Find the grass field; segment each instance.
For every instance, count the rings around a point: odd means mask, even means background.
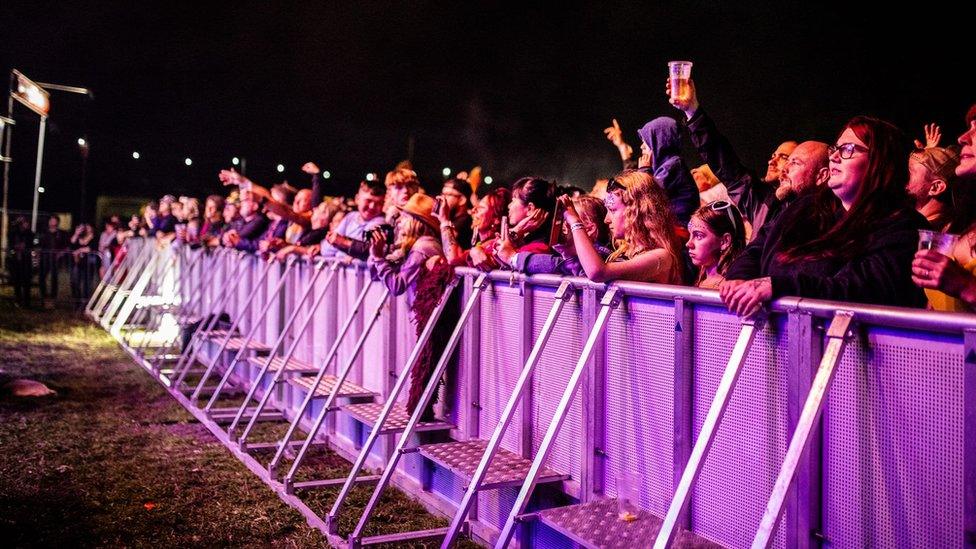
[[[75,313],[64,311],[25,311],[0,300],[0,385],[13,378],[28,378],[43,382],[58,394],[29,400],[0,395],[0,539],[5,547],[147,546],[162,547],[266,546],[281,547],[320,547],[327,544],[325,537],[307,525],[301,515],[278,499],[120,349],[104,331]],[[399,492],[389,491],[370,524],[368,535],[406,529],[424,529],[447,525]],[[369,492],[365,486],[355,490],[340,524],[341,534],[350,531]],[[343,474],[349,465],[333,454],[323,451],[312,466],[324,472]],[[313,493],[308,505],[322,513],[331,502],[334,490]]]

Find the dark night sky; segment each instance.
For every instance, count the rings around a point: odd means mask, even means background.
[[[881,25],[876,9],[835,2],[827,9],[807,4],[712,1],[613,6],[602,3],[565,3],[558,9],[497,4],[348,2],[341,5],[239,2],[220,8],[209,3],[144,5],[113,0],[50,8],[9,0],[0,4],[0,71],[16,67],[35,80],[93,87],[96,100],[54,91],[44,166],[42,209],[77,211],[82,167],[75,140],[83,134],[91,141],[89,201],[99,194],[157,196],[165,192],[205,194],[217,188],[215,173],[236,155],[248,158],[248,174],[263,183],[280,179],[273,166],[282,162],[290,181],[307,184],[299,164],[312,159],[344,185],[352,185],[368,171],[384,172],[406,156],[408,137],[415,137],[415,164],[423,180],[436,186],[442,166],[462,169],[479,163],[497,182],[532,173],[586,186],[620,167],[601,130],[616,116],[635,145],[637,126],[656,115],[677,115],[663,94],[668,59],[691,58],[701,98],[749,165],[760,167],[776,143],[790,137],[831,140],[848,117],[863,113],[886,117],[917,135],[926,121],[939,121],[950,140],[961,132],[963,112],[976,97],[959,69],[972,67],[971,13],[953,13],[946,3],[933,15],[920,7],[897,15],[899,22]],[[29,209],[37,133],[37,117],[17,106],[11,208]],[[195,162],[189,169],[182,162],[187,155]]]

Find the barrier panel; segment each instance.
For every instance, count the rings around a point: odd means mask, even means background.
[[[586,536],[587,512],[607,508],[623,475],[641,478],[637,501],[658,526],[674,505],[674,526],[722,546],[954,547],[973,542],[976,507],[976,316],[791,298],[775,301],[765,322],[758,326],[684,505],[672,502],[744,325],[728,312],[713,290],[635,283],[595,284],[585,280],[493,272],[461,334],[457,363],[439,389],[438,415],[451,430],[412,433],[391,481],[436,512],[453,518],[469,484],[465,476],[429,458],[425,444],[488,439],[496,427],[563,282],[569,281],[569,294],[523,395],[500,441],[500,448],[531,462],[542,449],[549,453],[544,465],[566,480],[536,486],[527,480],[476,493],[473,506],[454,518],[485,544],[505,543],[506,526],[520,544],[540,546],[601,546],[610,542]],[[175,259],[166,276],[178,286],[169,301],[179,302],[197,318],[216,307],[234,319],[247,308],[242,334],[257,326],[254,339],[270,347],[297,306],[302,307],[278,351],[279,357],[298,338],[292,359],[319,368],[347,318],[354,320],[325,374],[338,375],[382,298],[381,283],[374,283],[356,317],[352,307],[370,277],[362,265],[340,265],[329,288],[326,275],[316,278],[314,295],[323,290],[322,306],[311,312],[312,299],[300,301],[313,277],[313,263],[300,259],[290,271],[277,264],[259,285],[263,260],[235,253],[175,249],[157,256]],[[346,379],[385,401],[417,340],[405,295],[383,303],[379,315]],[[794,442],[803,451],[795,472],[783,464],[828,344],[828,326],[838,311],[850,313],[854,330],[838,335],[844,342],[819,423],[813,424],[811,440]],[[316,438],[354,461],[372,426],[338,409],[330,412]],[[233,370],[230,380],[246,388],[259,383],[258,395],[274,390],[268,401],[290,421],[303,402],[307,386],[254,379],[261,369],[251,364]],[[364,462],[369,469],[383,469],[400,434],[382,434]],[[574,369],[582,373],[579,386],[550,442],[545,437]],[[467,303],[478,271],[458,268],[460,302]],[[616,289],[620,303],[606,309],[606,327],[593,333],[606,291]],[[306,430],[323,410],[317,399],[298,421]],[[588,336],[596,339],[583,369],[576,368]],[[527,495],[525,511],[511,512],[521,490]],[[137,275],[134,271],[119,279],[104,286],[119,287]],[[132,271],[139,270],[135,242],[131,251]],[[92,302],[113,299],[97,289]],[[788,482],[781,493],[774,488],[781,475]],[[562,518],[542,510],[566,507]],[[443,312],[453,325],[461,311]],[[575,511],[576,528],[563,519]],[[222,290],[230,288],[229,298],[221,305]],[[772,524],[765,538],[759,525]],[[283,291],[273,293],[283,275]],[[353,538],[352,546],[371,542]]]

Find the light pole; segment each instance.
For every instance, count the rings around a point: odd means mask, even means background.
[[[86,88],[56,84],[34,82],[16,70],[12,70],[10,76],[7,118],[12,118],[14,99],[41,116],[38,143],[38,150],[36,163],[32,213],[32,231],[36,231],[39,192],[46,122],[50,106],[48,89],[73,93],[83,94],[93,98],[93,92]],[[5,154],[3,185],[3,212],[0,224],[0,242],[5,249],[8,239],[8,211],[9,177],[10,164],[9,160],[12,132],[9,124],[5,124],[6,136],[4,140]]]

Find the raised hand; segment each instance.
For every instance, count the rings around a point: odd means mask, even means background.
[[[320,173],[320,169],[315,163],[311,162],[306,162],[301,168],[302,171],[308,174],[313,175]]]
[[[689,120],[699,108],[700,105],[698,100],[696,88],[694,80],[689,79],[688,84],[688,94],[675,97],[670,96],[672,87],[670,77],[666,82],[665,92],[669,97],[669,102],[675,107],[684,113]]]

